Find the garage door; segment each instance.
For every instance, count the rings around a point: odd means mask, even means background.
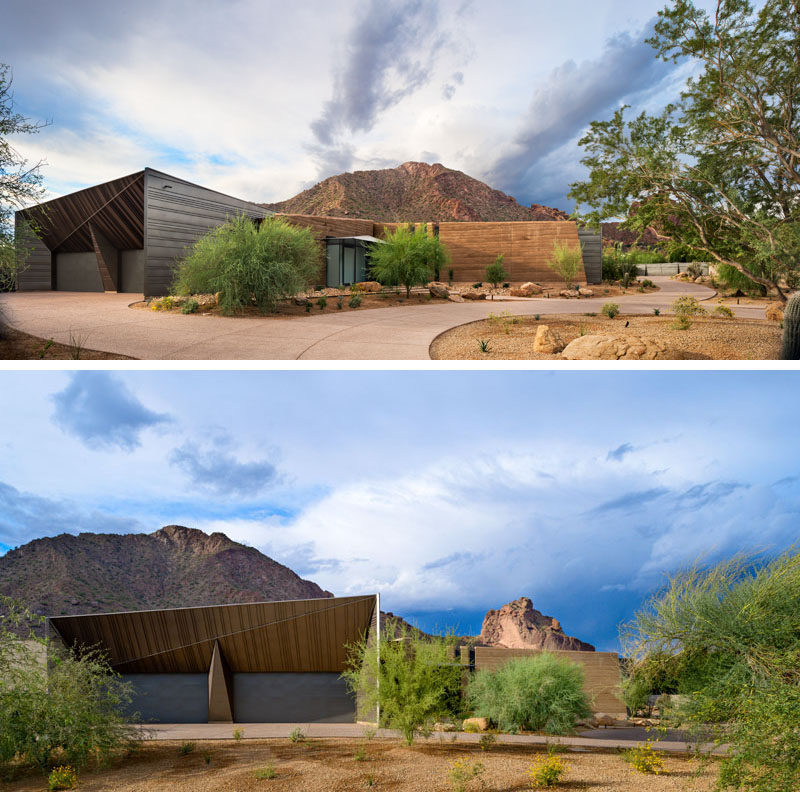
[[[80,252],[76,253],[58,253],[56,257],[56,290],[71,291],[104,292],[104,290],[98,266],[97,258],[94,252]]]
[[[233,678],[234,700],[234,719],[241,723],[353,723],[355,719],[355,705],[343,682],[336,673],[234,673]]]
[[[208,674],[130,674],[123,676],[123,680],[132,682],[136,694],[128,712],[139,712],[143,723],[206,723],[208,719]]]

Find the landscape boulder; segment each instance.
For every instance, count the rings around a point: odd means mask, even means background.
[[[579,337],[570,342],[564,349],[561,358],[571,360],[645,360],[666,359],[666,349],[661,342],[632,335],[591,334]]]
[[[586,288],[579,288],[578,291],[580,296],[585,297],[592,297],[594,294],[593,290]]]
[[[464,301],[463,297],[460,292],[455,291],[451,291],[448,295],[448,300],[454,302],[459,302],[459,303]]]
[[[566,298],[575,298],[580,296],[579,291],[575,289],[564,289],[559,292],[559,295]]]
[[[609,714],[601,712],[595,712],[591,720],[596,727],[610,727],[616,725],[616,718]]]
[[[564,349],[565,345],[561,338],[548,327],[550,326],[542,324],[538,327],[534,341],[533,348],[534,353],[547,354],[554,354],[560,352]]]
[[[531,297],[542,293],[543,289],[537,284],[530,282],[526,282],[518,287],[512,288],[509,291],[510,296],[519,297]]]
[[[382,286],[379,282],[375,281],[366,281],[362,282],[358,282],[352,285],[357,289],[364,292],[371,292],[369,293],[381,292]]]
[[[303,307],[309,304],[309,300],[307,298],[300,296],[295,296],[294,301],[295,305]]]
[[[450,290],[448,286],[440,282],[434,282],[427,283],[427,287],[432,297],[442,299],[448,299],[450,295]]]
[[[464,720],[462,726],[463,730],[468,732],[468,726],[471,725],[475,727],[479,731],[487,731],[489,727],[489,722],[487,718],[483,717],[472,717]]]
[[[470,300],[486,300],[486,293],[473,290],[465,290],[461,295],[463,299]]]
[[[780,305],[771,302],[765,309],[765,316],[767,320],[778,322],[782,322],[784,317],[784,313]]]

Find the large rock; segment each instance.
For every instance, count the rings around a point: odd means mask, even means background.
[[[545,615],[533,608],[531,600],[525,596],[496,610],[489,610],[484,619],[480,637],[481,644],[511,648],[588,651],[594,651],[594,647],[574,637],[566,635],[557,619]]]
[[[380,283],[375,281],[366,281],[364,282],[359,282],[352,284],[356,289],[365,292],[369,292],[373,293],[381,291],[382,287]]]
[[[473,290],[465,290],[461,295],[463,299],[468,300],[486,300],[486,293]]]
[[[549,326],[543,324],[538,327],[534,341],[533,348],[534,353],[547,354],[554,354],[563,350],[565,345],[559,335],[550,330]]]
[[[784,317],[784,312],[780,305],[771,302],[765,309],[765,315],[766,319],[771,321],[782,322]]]
[[[511,288],[509,292],[510,296],[519,297],[531,297],[542,293],[543,288],[532,282],[527,282],[517,287]]]
[[[448,300],[454,302],[460,303],[464,301],[463,297],[460,292],[455,291],[451,291],[448,295]]]
[[[574,339],[563,349],[562,358],[570,360],[643,360],[666,359],[666,347],[661,343],[654,340],[631,335],[590,334]]]
[[[450,290],[448,286],[440,282],[434,282],[429,283],[426,285],[432,297],[442,299],[448,299],[450,294]]]
[[[559,292],[559,296],[567,298],[575,298],[580,296],[579,290],[575,289],[564,289]]]
[[[470,726],[475,730],[483,732],[488,730],[489,726],[489,722],[487,718],[483,717],[472,717],[465,719],[462,723],[462,727],[464,731],[470,731]]]
[[[594,294],[593,290],[586,288],[579,288],[578,291],[580,296],[583,297],[592,297]]]

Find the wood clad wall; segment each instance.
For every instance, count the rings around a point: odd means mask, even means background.
[[[586,229],[578,228],[578,237],[582,247],[582,253],[586,278],[588,284],[600,284],[602,281],[602,232],[593,232]]]
[[[342,672],[346,666],[346,645],[360,640],[369,628],[375,608],[376,597],[368,596],[205,607],[79,616],[52,617],[49,622],[67,645],[99,645],[108,651],[111,664],[119,673],[198,673],[209,671],[215,640],[232,673],[305,672]]]
[[[617,713],[626,713],[626,707],[620,696],[621,675],[618,654],[606,652],[554,651],[552,653],[583,665],[585,676],[584,688],[590,699],[590,706],[594,712]],[[475,651],[475,670],[487,669],[496,670],[511,659],[539,654],[539,650],[476,646]]]
[[[24,268],[19,275],[17,287],[20,291],[41,290],[50,290],[52,286],[52,255],[45,243],[36,236],[30,228],[22,212],[15,212],[15,238],[23,247],[25,251],[25,261]]]
[[[243,213],[252,218],[261,218],[274,214],[268,210],[255,204],[213,191],[154,170],[146,169],[145,174],[144,214],[145,218],[144,244],[145,250],[144,296],[160,296],[168,293],[176,264],[190,246],[211,229],[223,224],[228,218]]]
[[[294,225],[310,228],[318,239],[323,239],[327,237],[341,237],[373,235],[373,221],[353,218],[343,218],[294,214],[283,214],[278,216],[285,218]]]
[[[452,260],[450,266],[454,271],[454,279],[458,281],[485,281],[485,269],[501,252],[504,256],[504,266],[509,275],[509,281],[519,282],[530,281],[542,283],[556,283],[561,280],[546,264],[552,254],[553,246],[556,241],[579,245],[576,223],[567,221],[519,221],[515,222],[439,222],[439,236],[451,255]],[[577,279],[582,283],[587,282],[584,275]]]

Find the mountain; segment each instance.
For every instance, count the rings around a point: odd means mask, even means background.
[[[279,213],[370,219],[383,222],[498,221],[531,220],[568,220],[567,212],[536,204],[524,207],[512,197],[465,174],[438,164],[407,162],[395,168],[350,172],[332,176],[288,200],[262,205]]]
[[[533,608],[532,601],[526,597],[522,597],[496,610],[489,610],[484,618],[479,643],[490,646],[499,646],[509,648],[525,648],[551,650],[595,651],[595,647],[563,632],[559,621]]]
[[[206,534],[199,530],[170,524],[151,534],[67,534],[35,540],[0,556],[0,593],[20,600],[34,612],[45,615],[54,615],[179,607],[200,605],[332,597],[315,583],[302,579],[291,570],[253,548],[237,543],[221,533]]]

